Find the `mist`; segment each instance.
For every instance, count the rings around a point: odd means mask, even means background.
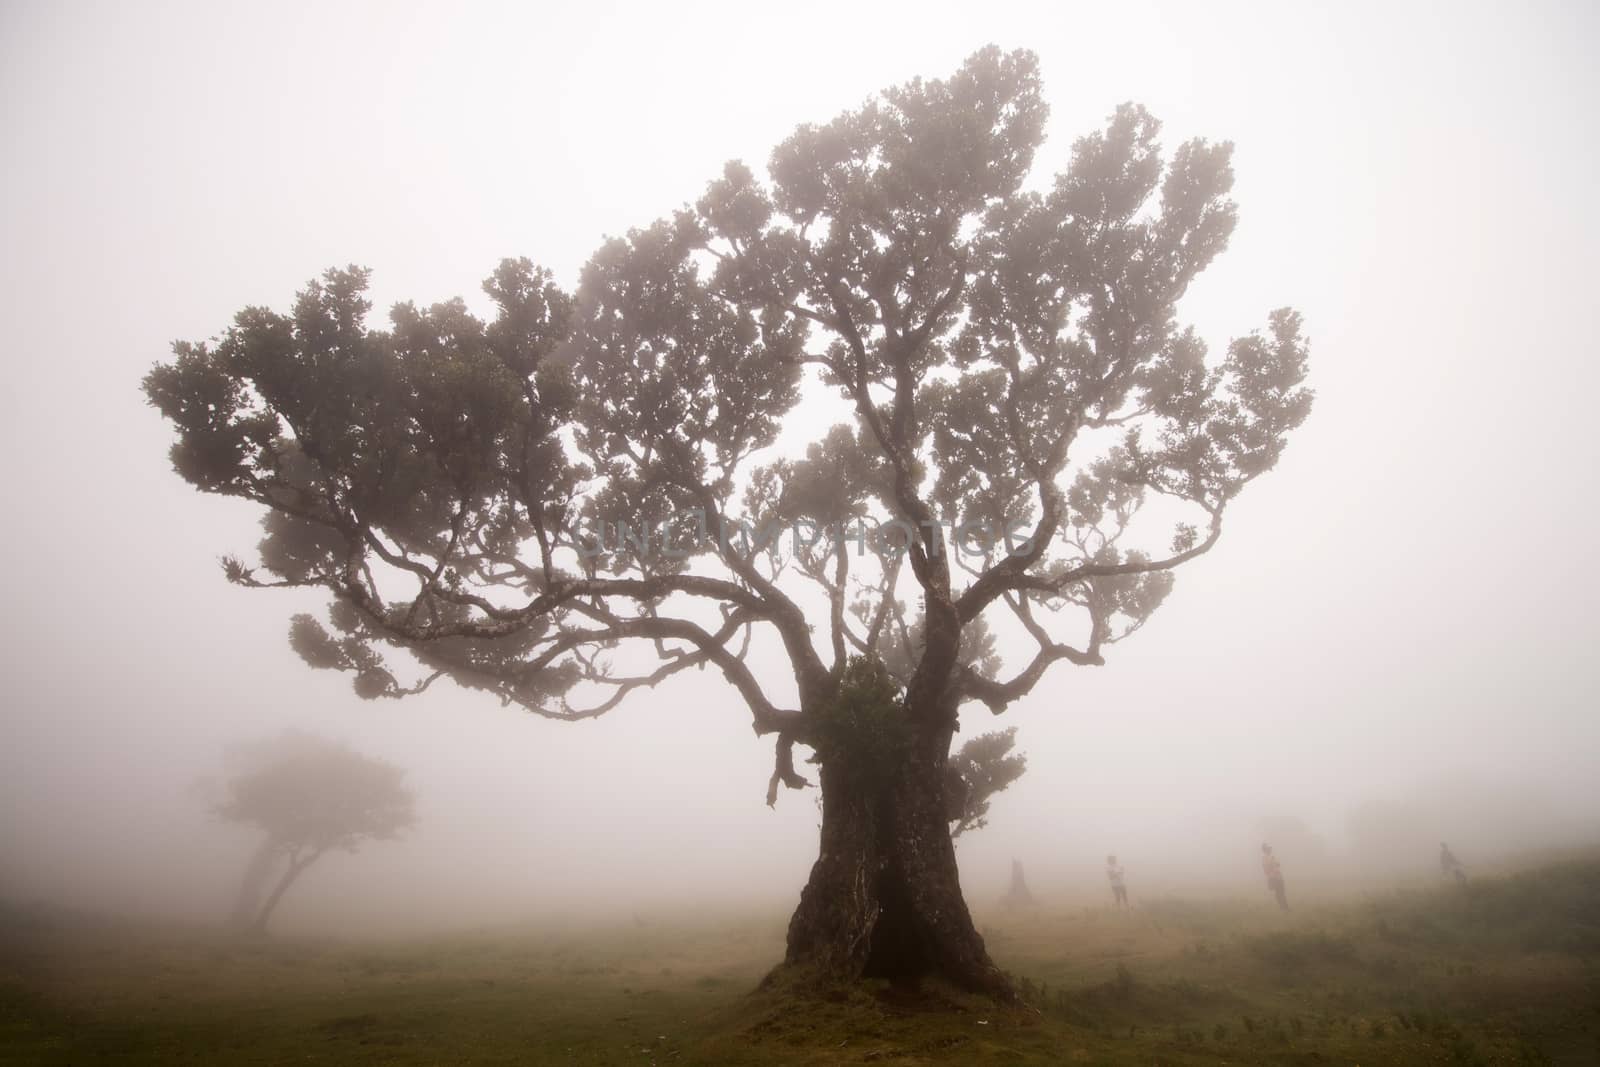
[[[0,11],[0,225],[6,330],[0,552],[9,561],[0,760],[0,898],[35,908],[222,925],[258,837],[219,818],[207,797],[231,746],[303,730],[404,770],[417,822],[399,838],[327,854],[284,899],[273,928],[294,936],[380,939],[537,924],[703,914],[787,915],[818,854],[818,789],[763,800],[774,763],[736,694],[712,671],[684,671],[587,723],[551,722],[445,680],[412,698],[364,702],[337,672],[308,670],[285,640],[291,615],[320,610],[318,593],[229,586],[217,560],[255,551],[260,509],[186,486],[168,462],[171,429],[138,391],[174,340],[216,336],[245,305],[284,309],[307,280],[335,264],[370,266],[375,322],[403,299],[492,311],[478,285],[503,257],[530,256],[570,291],[599,243],[691,204],[731,158],[761,171],[775,144],[908,78],[945,76],[984,43],[1036,51],[1050,113],[1031,188],[1067,166],[1073,142],[1131,99],[1161,119],[1164,146],[1197,136],[1233,142],[1240,221],[1228,249],[1182,297],[1180,314],[1218,349],[1283,304],[1303,313],[1317,405],[1278,463],[1234,508],[1218,547],[1181,569],[1161,611],[1095,668],[1061,665],[1000,717],[968,704],[956,740],[1011,726],[1028,769],[956,848],[964,894],[978,918],[997,913],[1016,859],[1038,899],[1060,908],[1107,904],[1105,856],[1119,856],[1135,899],[1264,899],[1259,847],[1273,842],[1297,901],[1436,885],[1442,841],[1476,878],[1600,846],[1597,601],[1594,406],[1600,368],[1589,314],[1598,240],[1596,12],[1585,5],[1343,5],[1321,12],[1181,5],[826,5],[799,12],[717,6],[133,5],[21,3]],[[839,413],[811,386],[777,448],[800,453]],[[782,649],[755,646],[752,671],[784,677]],[[1000,651],[1028,654],[1006,630]]]

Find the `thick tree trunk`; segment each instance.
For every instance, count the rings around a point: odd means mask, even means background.
[[[823,809],[820,851],[788,929],[786,964],[813,967],[841,980],[874,977],[913,982],[925,976],[940,977],[966,990],[1015,999],[1009,980],[991,961],[964,902],[947,816],[944,783],[950,731],[935,729],[914,738],[909,754],[893,772],[874,784],[824,760],[820,773]]]

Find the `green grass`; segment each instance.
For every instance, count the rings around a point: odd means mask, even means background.
[[[781,952],[784,917],[633,923],[608,927],[519,930],[380,944],[287,939],[239,940],[200,930],[16,911],[0,913],[0,1063],[677,1064],[703,1063],[1222,1064],[1600,1064],[1600,863],[1583,861],[1448,889],[1352,900],[1282,916],[1262,902],[1153,901],[1134,911],[1050,908],[981,917],[994,958],[1015,975],[1032,1008],[1011,1011],[934,986],[913,992],[876,984],[823,994],[756,986]]]

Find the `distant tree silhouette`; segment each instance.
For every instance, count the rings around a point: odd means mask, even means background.
[[[1010,883],[1006,894],[1002,899],[1002,903],[1009,908],[1034,905],[1035,900],[1027,885],[1022,864],[1019,860],[1013,858]]]
[[[234,914],[235,924],[256,931],[264,930],[269,918],[288,889],[310,865],[330,850],[356,851],[364,841],[392,839],[414,824],[413,795],[402,783],[403,771],[391,765],[362,755],[342,745],[304,733],[290,732],[269,740],[242,746],[230,755],[235,768],[222,787],[224,793],[214,809],[221,818],[259,829],[264,836],[245,873]],[[274,872],[281,872],[269,891],[267,881]]]
[[[1225,246],[1235,224],[1230,144],[1189,140],[1164,157],[1154,117],[1130,104],[1074,145],[1067,168],[1048,182],[1029,181],[1047,118],[1035,55],[984,48],[946,80],[912,80],[823,125],[802,125],[770,155],[766,180],[731,162],[695,204],[600,246],[570,296],[528,260],[505,260],[484,286],[497,312],[485,323],[460,302],[394,306],[388,330],[368,327],[365,269],[330,270],[283,313],[247,307],[216,343],[183,343],[145,378],[146,395],[175,426],[174,468],[200,490],[250,500],[267,510],[259,561],[226,560],[226,576],[243,587],[316,587],[331,596],[326,617],[298,616],[290,638],[310,666],[350,672],[362,697],[405,697],[443,678],[556,720],[590,719],[674,675],[710,666],[744,702],[756,733],[775,738],[768,796],[811,784],[795,769],[794,746],[813,750],[824,802],[819,854],[788,930],[787,964],[839,978],[942,976],[965,988],[1012,997],[963,900],[949,822],[950,749],[964,704],[999,713],[1031,693],[1054,665],[1097,666],[1165,600],[1176,569],[1218,543],[1227,509],[1251,481],[1273,467],[1311,405],[1300,316],[1283,308],[1216,355],[1178,319],[1178,300]],[[986,628],[1004,624],[1006,657],[972,655]],[[755,646],[784,659],[788,672],[760,677],[746,654]],[[610,652],[623,643],[653,661],[619,667]],[[824,395],[844,422],[815,431]]]

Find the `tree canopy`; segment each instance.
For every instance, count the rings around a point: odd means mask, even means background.
[[[232,754],[233,772],[225,781],[215,810],[219,818],[259,828],[282,849],[319,853],[331,850],[355,851],[364,841],[392,839],[413,825],[415,798],[403,782],[404,772],[391,764],[367,757],[341,744],[307,734],[291,731],[271,739],[242,746]]]
[[[175,469],[201,490],[254,500],[268,510],[258,560],[227,560],[228,577],[247,586],[318,586],[333,594],[329,618],[296,617],[292,642],[312,666],[350,671],[363,697],[401,696],[444,676],[552,718],[581,719],[612,709],[629,692],[691,667],[714,666],[743,698],[757,730],[800,739],[850,656],[885,657],[915,623],[921,655],[904,679],[910,707],[980,701],[997,712],[1032,689],[1053,663],[1095,664],[1163,601],[1175,568],[1216,544],[1229,503],[1273,464],[1311,404],[1299,315],[1281,309],[1216,357],[1177,317],[1178,298],[1223,248],[1235,224],[1229,144],[1189,140],[1164,157],[1154,117],[1129,104],[1074,146],[1070,167],[1037,190],[1027,183],[1046,120],[1034,56],[986,48],[947,80],[911,81],[822,126],[804,125],[772,153],[765,182],[738,162],[674,216],[602,244],[571,296],[527,259],[504,261],[484,286],[497,314],[485,322],[460,301],[393,307],[386,330],[368,324],[367,270],[330,270],[283,313],[248,307],[214,343],[183,343],[145,379],[146,394],[176,428]],[[961,656],[964,638],[999,612],[1032,650],[1002,670]],[[774,447],[787,424],[827,409],[826,393],[841,398],[850,416],[797,451]],[[753,634],[775,638],[789,655],[793,685],[754,677],[743,657]],[[644,642],[661,660],[650,672],[617,674],[605,654],[620,642]],[[804,544],[795,524],[853,531]]]

